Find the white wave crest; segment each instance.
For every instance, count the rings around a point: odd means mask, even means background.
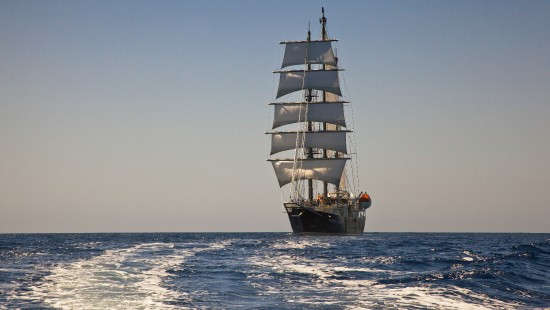
[[[367,280],[362,277],[355,279],[351,276],[341,276],[346,274],[361,273],[370,273],[369,279],[378,279],[385,275],[404,275],[410,273],[405,271],[387,270],[371,268],[351,268],[326,260],[311,260],[297,255],[282,255],[267,257],[251,257],[249,262],[256,274],[250,276],[251,280],[257,279],[259,283],[251,283],[255,287],[260,288],[267,294],[284,294],[286,302],[293,303],[311,308],[317,305],[334,306],[347,309],[401,309],[412,308],[441,309],[515,309],[520,305],[502,302],[464,288],[454,286],[442,287],[433,287],[428,284],[420,286],[391,285],[379,284],[373,280]],[[261,280],[266,277],[274,278],[273,273],[278,274],[290,283],[274,281],[273,285]],[[295,274],[292,280],[291,274]]]
[[[330,243],[320,241],[316,240],[300,239],[296,239],[298,240],[284,240],[280,242],[274,244],[270,247],[277,249],[302,249],[310,247],[325,248],[326,248],[330,247]]]
[[[170,276],[170,270],[176,270],[185,263],[186,258],[204,250],[224,248],[228,243],[217,243],[210,246],[200,245],[194,247],[188,243],[185,248],[179,249],[172,243],[146,243],[123,249],[107,250],[101,255],[92,258],[54,267],[49,275],[39,284],[31,288],[31,294],[26,298],[34,300],[59,309],[183,309],[179,306],[171,305],[189,300],[189,293],[170,290],[165,282]]]

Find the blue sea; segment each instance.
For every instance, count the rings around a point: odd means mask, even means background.
[[[550,234],[468,234],[446,233],[367,233],[361,236],[298,236],[287,233],[117,233],[113,234],[0,234],[0,309],[519,309],[550,309]]]

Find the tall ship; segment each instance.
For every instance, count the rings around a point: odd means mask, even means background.
[[[326,28],[327,21],[323,7],[320,20],[321,30],[320,40],[312,40],[309,28],[306,40],[280,42],[285,48],[281,69],[273,72],[279,76],[276,100],[284,96],[280,101],[270,103],[274,110],[273,124],[271,130],[265,133],[270,136],[271,144],[269,161],[273,166],[283,197],[289,197],[283,204],[294,233],[301,234],[362,234],[365,226],[366,211],[371,205],[371,198],[367,193],[359,190],[357,163],[354,159],[355,151],[355,141],[351,128],[344,117],[350,113],[351,102],[344,100],[340,87],[339,74],[344,70],[340,68],[332,45],[338,40],[329,38]]]

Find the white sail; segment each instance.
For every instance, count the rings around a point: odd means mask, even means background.
[[[291,93],[297,91],[308,89],[312,89],[326,91],[340,96],[342,95],[339,84],[338,75],[338,70],[313,70],[311,71],[275,71],[280,74],[280,76],[277,98]]]
[[[329,93],[325,93],[325,101],[328,102],[335,102],[340,101],[340,95],[328,92]],[[336,65],[326,65],[325,68],[325,70],[334,70],[338,69]]]
[[[349,158],[338,158],[326,159],[315,158],[311,159],[302,159],[296,164],[295,179],[313,179],[327,182],[336,185],[340,183],[341,178],[346,162]],[[277,177],[280,187],[292,182],[293,172],[293,160],[269,160],[271,161]]]
[[[340,101],[341,102],[321,103],[311,103],[307,105],[304,103],[286,103],[274,104],[274,114],[273,129],[282,126],[294,123],[301,122],[305,120],[315,122],[324,122],[337,125],[344,127],[346,126],[344,115],[344,102]]]
[[[315,64],[320,64],[335,65],[336,62],[330,41],[303,41],[299,42],[281,42],[286,44],[284,57],[281,68],[294,65]]]
[[[303,132],[284,132],[268,133],[272,135],[271,142],[271,155],[280,152],[296,148],[296,142],[299,141],[300,147],[303,138],[303,148],[319,148],[328,149],[344,153],[347,153],[346,136],[347,131],[321,131],[319,132],[305,132],[305,137]]]

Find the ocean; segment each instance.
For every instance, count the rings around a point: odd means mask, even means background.
[[[287,233],[114,233],[110,234],[0,234],[0,309],[514,309],[550,309],[550,234],[374,233],[367,233],[361,236],[298,236]]]

